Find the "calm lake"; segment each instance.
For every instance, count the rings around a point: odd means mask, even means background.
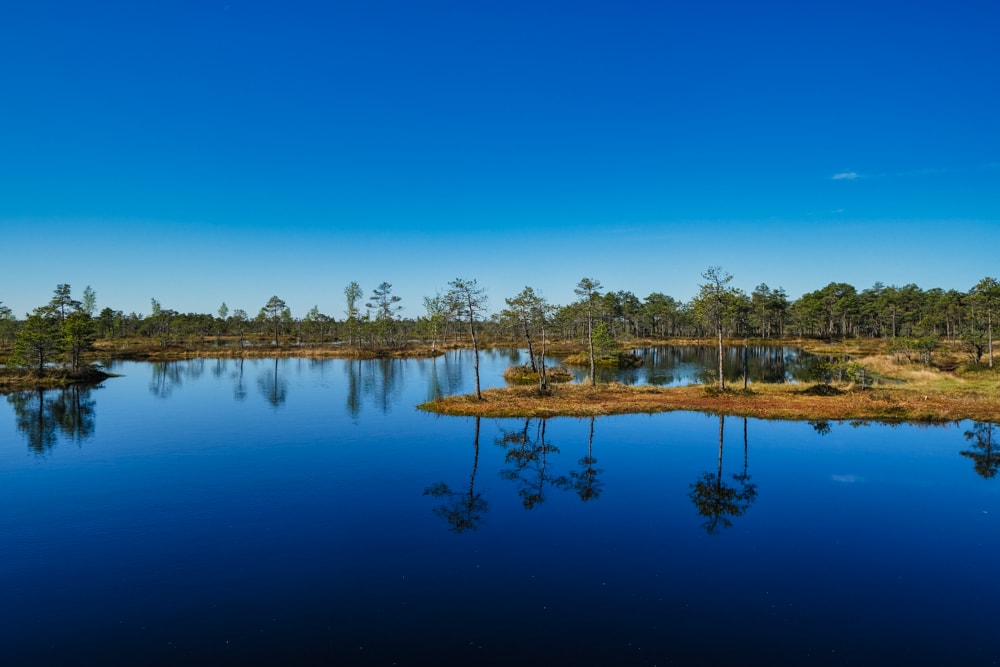
[[[373,665],[684,665],[761,664],[874,665],[991,665],[1000,661],[1000,645],[993,639],[1000,608],[1000,485],[995,426],[970,422],[938,426],[756,421],[691,413],[538,420],[438,417],[414,406],[437,395],[472,391],[471,352],[454,352],[434,360],[197,360],[169,363],[116,362],[109,367],[122,375],[92,389],[19,393],[0,398],[0,665],[302,664]],[[623,381],[668,384],[695,381],[704,368],[681,351],[660,349]],[[760,350],[761,379],[792,378],[804,361],[793,350]],[[482,355],[483,387],[501,386],[503,369],[523,359],[517,351]]]

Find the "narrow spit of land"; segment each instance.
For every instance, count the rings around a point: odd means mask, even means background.
[[[515,386],[486,390],[481,401],[472,396],[452,396],[422,404],[418,408],[439,414],[493,417],[517,417],[586,416],[683,410],[771,419],[808,420],[953,421],[959,420],[1000,421],[1000,371],[979,366],[962,371],[961,357],[955,350],[943,350],[933,366],[905,363],[887,352],[885,342],[867,340],[833,343],[791,340],[781,342],[827,357],[849,357],[892,383],[863,388],[850,384],[751,384],[749,390],[731,389],[720,392],[713,387],[695,386],[665,388],[648,386],[552,384],[548,393],[542,396],[534,386]],[[454,346],[410,348],[377,353],[338,346],[321,348],[260,346],[241,350],[213,345],[169,346],[131,346],[95,350],[100,357],[165,361],[204,357],[359,357],[378,356],[433,357]],[[95,383],[112,376],[94,366],[75,373],[57,369],[42,378],[8,369],[0,373],[0,393],[27,389],[54,388],[74,383]],[[704,344],[705,341],[671,341],[675,344]]]
[[[1000,421],[1000,373],[985,368],[972,372],[960,372],[916,364],[902,364],[892,355],[859,346],[814,344],[809,351],[820,354],[848,355],[889,382],[866,388],[849,383],[751,384],[748,390],[734,387],[721,392],[713,386],[658,387],[650,386],[630,386],[614,383],[592,386],[585,384],[552,385],[544,396],[535,387],[515,386],[484,391],[482,402],[471,396],[451,396],[421,404],[420,409],[441,414],[489,417],[542,417],[565,416],[579,417],[633,413],[650,413],[681,410],[769,419],[822,421],[827,420],[855,420],[944,422],[968,419],[980,421]],[[948,360],[944,366],[951,368],[956,365]]]
[[[96,384],[106,379],[115,376],[93,366],[86,366],[76,370],[56,368],[46,370],[45,374],[40,377],[33,373],[20,373],[16,372],[0,373],[0,393],[7,392],[65,387],[72,384]]]
[[[1000,420],[1000,392],[995,391],[990,395],[974,391],[945,392],[896,387],[869,389],[840,388],[823,385],[754,385],[749,391],[729,390],[722,392],[703,386],[672,387],[630,386],[613,383],[594,387],[580,384],[553,386],[549,395],[540,395],[535,388],[513,387],[485,390],[482,402],[469,395],[447,397],[419,405],[421,409],[439,414],[490,417],[543,417],[566,416],[576,417],[673,411],[692,411],[767,419],[810,420],[930,421],[939,422],[963,420],[992,421]]]

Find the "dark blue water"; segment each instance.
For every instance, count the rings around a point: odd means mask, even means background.
[[[458,353],[433,361],[204,360],[169,364],[117,363],[113,370],[125,374],[96,389],[11,395],[0,401],[0,664],[452,664],[707,665],[730,664],[994,664],[1000,657],[993,633],[1000,610],[1000,482],[995,444],[1000,428],[968,422],[937,427],[768,422],[685,413],[580,419],[496,420],[436,417],[413,407],[437,393],[468,391],[472,385],[470,357]],[[498,386],[511,355],[494,353],[483,360],[483,386]]]
[[[644,384],[659,386],[677,386],[702,383],[710,384],[717,381],[717,349],[711,346],[682,345],[678,346],[661,346],[631,350],[642,360],[641,366],[629,368],[598,366],[596,374],[600,382],[618,382],[629,385]],[[818,373],[817,366],[824,360],[793,347],[753,345],[746,348],[739,346],[724,347],[723,373],[728,383],[742,382],[744,371],[751,382],[780,383],[815,379]],[[588,368],[571,367],[578,380],[586,379]]]

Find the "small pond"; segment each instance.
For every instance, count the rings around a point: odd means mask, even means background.
[[[598,382],[618,382],[629,385],[642,384],[658,386],[676,386],[711,383],[717,380],[718,356],[716,347],[684,345],[680,346],[659,346],[630,350],[642,360],[641,365],[631,368],[597,367]],[[776,383],[816,380],[817,367],[825,360],[789,346],[740,346],[724,347],[723,369],[727,383],[743,382],[744,368],[749,382]],[[578,380],[585,379],[589,370],[585,368],[575,367],[571,369]]]

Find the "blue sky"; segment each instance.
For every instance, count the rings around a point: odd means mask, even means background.
[[[388,280],[411,316],[422,314],[422,301],[456,277],[476,278],[496,309],[526,284],[564,304],[583,275],[643,297],[656,290],[684,300],[694,295],[705,267],[721,265],[745,291],[764,281],[794,297],[836,281],[968,289],[984,276],[1000,274],[995,251],[1000,240],[1000,5],[994,1],[934,3],[892,2],[317,2],[7,3],[0,19],[0,221],[4,241],[0,300],[20,316],[48,300],[57,282],[96,289],[99,306],[148,314],[151,298],[177,311],[214,312],[222,302],[253,314],[275,293],[300,317],[312,306],[341,319],[344,285],[356,279],[366,292]]]

